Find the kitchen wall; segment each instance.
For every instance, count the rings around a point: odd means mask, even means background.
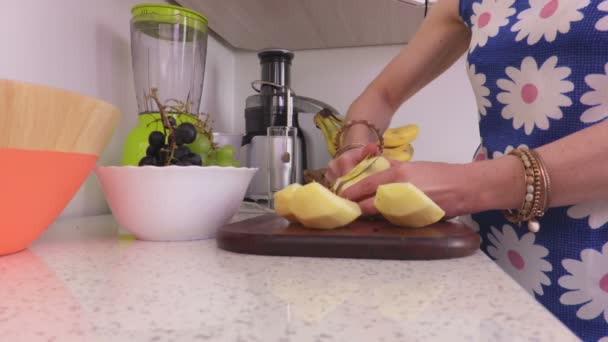
[[[96,1],[62,0],[48,1],[20,0],[5,3],[0,18],[0,40],[3,46],[0,56],[0,77],[39,83],[75,91],[105,100],[119,107],[123,114],[120,125],[98,164],[107,165],[119,163],[124,138],[136,121],[137,106],[135,100],[131,67],[129,30],[130,8],[140,0],[100,0]],[[478,142],[474,101],[461,60],[445,74],[423,90],[398,111],[393,124],[417,123],[422,131],[415,145],[415,159],[461,162],[469,160]],[[297,51],[292,70],[292,85],[298,94],[327,102],[344,113],[350,103],[399,50],[400,46],[376,47],[302,51]],[[206,72],[201,111],[212,113],[216,131],[244,132],[244,100],[251,93],[250,82],[259,78],[259,64],[255,53],[232,50],[212,34],[209,40]],[[91,175],[61,216],[76,216],[108,213],[108,208],[96,179]],[[320,131],[313,126],[311,116],[303,116],[301,123],[312,147],[312,168],[320,168],[326,165],[328,157]]]
[[[62,0],[46,1],[32,0],[4,1],[0,21],[0,40],[2,47],[0,57],[0,77],[38,83],[78,92],[105,100],[117,106],[124,113],[121,122],[112,140],[100,159],[99,165],[119,164],[123,140],[136,121],[137,107],[134,93],[130,54],[130,35],[129,30],[130,8],[141,0],[100,0],[96,1]],[[206,74],[201,111],[215,114],[215,125],[218,130],[230,130],[234,124],[233,107],[235,103],[233,94],[235,56],[231,50],[214,37],[209,38]],[[62,216],[82,216],[109,212],[105,200],[95,177],[91,175],[63,213]],[[152,2],[165,2],[157,0],[145,0]]]
[[[416,122],[420,128],[420,135],[414,144],[415,154],[414,159],[453,162],[465,162],[470,160],[479,142],[475,99],[467,78],[464,59],[461,59],[445,73],[421,91],[400,108],[393,120],[393,126]],[[296,51],[292,66],[292,86],[297,94],[322,100],[345,114],[350,104],[364,89],[368,84],[400,50],[402,46],[382,46],[374,47]],[[243,113],[246,96],[253,94],[249,83],[260,77],[259,62],[255,53],[245,52],[236,52],[235,93],[235,130],[244,131]],[[305,133],[310,137],[309,141],[313,148],[311,168],[325,167],[329,158],[320,131],[315,128],[310,115],[300,118]]]

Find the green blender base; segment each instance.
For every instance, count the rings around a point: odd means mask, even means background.
[[[148,138],[151,132],[156,131],[164,131],[163,124],[162,126],[160,113],[156,112],[139,114],[137,126],[131,130],[127,136],[124,144],[121,165],[124,166],[138,166],[141,159],[146,155],[146,151],[149,145]],[[196,124],[197,118],[191,115],[183,114],[172,114],[168,113],[167,115],[175,118],[178,125],[183,122],[188,122]]]

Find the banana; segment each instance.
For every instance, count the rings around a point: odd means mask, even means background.
[[[385,131],[383,135],[384,143],[385,147],[390,148],[398,147],[403,146],[409,144],[414,141],[417,137],[418,133],[418,128],[416,125],[411,124],[395,128],[390,128]]]
[[[418,127],[414,123],[402,126],[388,129],[383,133],[383,137],[385,148],[383,155],[388,158],[399,161],[409,161],[413,155],[413,148],[411,144],[417,137],[418,133]],[[328,109],[323,109],[314,116],[314,122],[316,127],[320,129],[324,137],[328,151],[331,157],[334,157],[337,152],[334,143],[337,135],[345,123],[343,118],[339,115]]]
[[[344,124],[344,122],[342,118],[328,109],[323,109],[314,116],[314,122],[317,128],[319,128],[324,136],[326,143],[327,148],[329,153],[331,157],[334,157],[336,153],[336,150],[334,142],[336,136]]]
[[[414,152],[413,147],[410,143],[404,146],[400,146],[396,148],[385,148],[382,155],[388,159],[404,162],[406,162],[410,160]]]

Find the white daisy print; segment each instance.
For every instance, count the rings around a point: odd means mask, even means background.
[[[519,13],[517,17],[520,20],[512,26],[511,31],[517,32],[516,41],[520,41],[527,37],[527,43],[531,45],[535,44],[543,38],[548,42],[553,42],[556,38],[558,32],[564,34],[570,31],[571,23],[582,20],[584,16],[579,10],[589,5],[590,0],[529,0],[530,8]]]
[[[608,31],[608,15],[607,15],[602,18],[596,23],[595,28],[600,31]],[[608,12],[608,0],[604,0],[599,4],[597,8],[601,11]]]
[[[605,74],[593,74],[585,76],[585,81],[589,87],[593,89],[593,90],[586,93],[581,97],[580,102],[583,104],[593,107],[586,110],[581,116],[580,121],[587,123],[593,123],[608,117],[608,62],[605,66]]]
[[[477,232],[479,232],[480,228],[478,223],[472,218],[472,215],[464,215],[466,216],[461,216],[459,217],[459,221],[473,230]]]
[[[484,116],[488,113],[486,109],[492,106],[490,101],[486,98],[491,94],[489,88],[485,86],[486,80],[486,75],[482,73],[476,73],[476,66],[474,65],[469,66],[467,62],[467,70],[468,76],[472,86],[474,92],[479,113]]]
[[[559,278],[558,283],[561,287],[570,290],[561,295],[560,302],[565,305],[576,305],[585,304],[578,309],[576,314],[578,318],[585,320],[592,320],[603,314],[604,321],[608,322],[608,242],[603,247],[601,252],[594,249],[586,249],[580,252],[581,260],[569,259],[563,259],[562,264],[569,274]]]
[[[602,200],[598,201],[594,201],[575,205],[569,208],[567,212],[568,216],[574,219],[579,219],[588,218],[588,223],[591,229],[597,229],[608,223],[608,200]]]
[[[511,7],[515,0],[484,0],[480,3],[473,3],[472,9],[474,14],[471,16],[470,21],[472,25],[471,29],[472,33],[470,47],[470,51],[473,52],[477,46],[482,47],[486,45],[489,39],[497,35],[501,27],[506,26],[509,22],[509,17],[515,14],[516,10]]]
[[[505,71],[509,79],[499,79],[496,84],[504,91],[497,95],[497,101],[505,105],[501,114],[504,119],[513,119],[513,128],[518,129],[524,126],[526,135],[530,135],[535,127],[545,130],[549,128],[549,118],[560,119],[564,116],[560,107],[567,107],[572,105],[571,99],[563,94],[573,90],[574,86],[572,82],[565,80],[571,73],[571,69],[567,67],[557,67],[558,59],[556,55],[547,59],[539,68],[536,61],[533,57],[527,57],[522,60],[521,68],[507,67]]]
[[[504,153],[499,151],[495,151],[493,154],[493,159],[496,159],[508,154],[509,153],[515,149],[512,145],[508,145],[505,150]],[[530,148],[525,144],[521,144],[517,147],[519,148],[523,148],[528,149]]]
[[[552,283],[545,273],[546,272],[552,271],[552,265],[542,258],[547,256],[549,252],[545,247],[534,244],[535,238],[535,234],[528,232],[519,239],[514,229],[509,225],[504,225],[501,232],[496,227],[491,227],[492,233],[486,235],[491,244],[488,247],[488,252],[496,261],[499,266],[512,277],[527,291],[531,294],[543,295],[543,291],[542,284],[547,286]]]

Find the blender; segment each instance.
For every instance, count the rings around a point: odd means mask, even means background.
[[[166,113],[178,122],[196,122],[202,94],[207,48],[208,23],[206,18],[198,12],[178,6],[163,4],[138,4],[131,9],[132,17],[130,22],[131,38],[131,50],[135,89],[138,107],[138,118],[136,127],[129,132],[123,148],[122,165],[132,165],[137,166],[141,158],[146,155],[149,134],[154,130],[163,130],[158,107],[151,95],[155,93],[162,106],[169,105],[180,110],[170,110]]]

